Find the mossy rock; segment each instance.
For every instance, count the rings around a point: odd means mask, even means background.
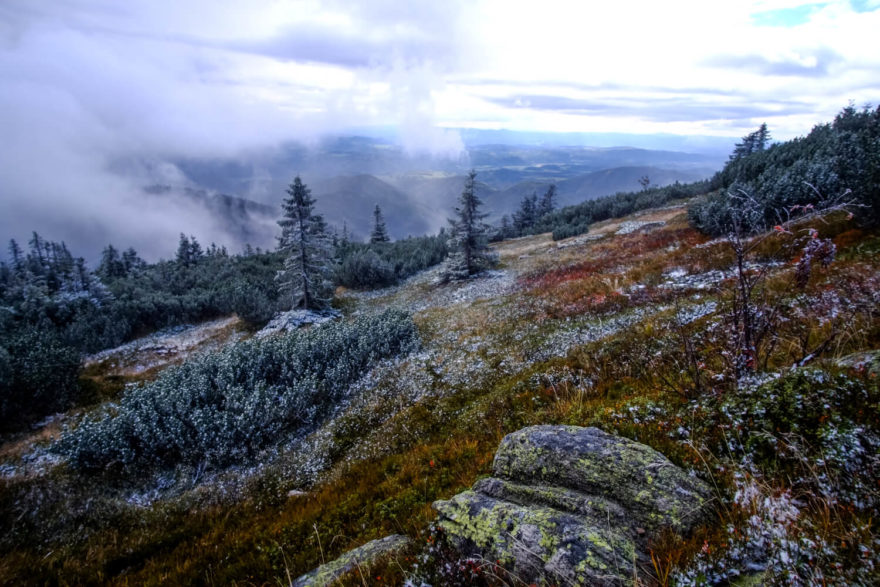
[[[645,562],[648,540],[665,530],[686,534],[706,519],[711,492],[705,483],[680,469],[650,447],[591,428],[567,426],[533,426],[508,435],[503,440],[495,456],[493,477],[479,481],[472,490],[433,504],[439,513],[438,525],[451,545],[464,556],[474,556],[498,562],[521,580],[543,584],[622,584],[631,582],[637,560]]]
[[[325,564],[298,578],[292,583],[292,587],[322,587],[334,584],[342,577],[360,569],[364,572],[381,561],[400,553],[411,545],[410,539],[401,535],[393,535],[380,539],[374,540],[345,553],[335,560]]]

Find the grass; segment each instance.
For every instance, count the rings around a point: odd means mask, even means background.
[[[647,444],[712,481],[719,491],[718,523],[685,539],[663,535],[652,545],[653,565],[639,571],[642,584],[666,584],[692,564],[709,567],[740,547],[740,538],[723,530],[732,526],[748,546],[749,518],[770,515],[749,500],[736,502],[745,469],[724,443],[735,424],[719,421],[720,406],[739,389],[729,363],[728,286],[723,281],[704,289],[675,279],[676,268],[694,276],[730,268],[734,257],[725,242],[713,242],[688,227],[680,209],[657,212],[664,227],[614,236],[614,223],[606,223],[604,237],[560,249],[546,234],[497,244],[504,268],[518,278],[515,292],[448,302],[457,285],[439,289],[417,278],[380,296],[347,296],[342,303],[348,313],[390,305],[422,304],[415,318],[426,350],[417,356],[381,365],[360,385],[358,399],[309,440],[327,456],[313,483],[302,485],[293,473],[299,465],[292,452],[267,453],[264,466],[254,471],[231,471],[206,484],[177,482],[172,491],[144,508],[126,499],[152,480],[79,476],[62,466],[36,477],[7,477],[0,481],[0,510],[9,533],[0,544],[0,578],[3,582],[145,584],[282,584],[357,545],[396,532],[413,538],[417,549],[342,582],[348,584],[402,584],[429,545],[433,500],[449,498],[488,473],[501,437],[530,424],[559,423],[600,427]],[[856,351],[878,347],[878,236],[839,223],[822,228],[838,245],[838,260],[828,269],[815,272],[803,292],[791,291],[792,254],[778,241],[766,243],[757,259],[780,259],[760,289],[768,305],[785,304],[789,317],[777,324],[774,347],[765,349],[767,370],[785,369],[837,330],[818,363]],[[792,535],[819,537],[835,547],[816,564],[833,577],[838,563],[867,568],[857,544],[870,544],[876,537],[874,510],[854,511],[826,499],[805,502]],[[747,474],[764,496],[774,499],[800,491],[791,470],[767,468]],[[116,397],[124,380],[107,373],[86,371],[96,382],[95,401]],[[677,317],[710,301],[718,307],[686,324]],[[698,340],[691,363],[682,351],[684,339]],[[876,426],[875,415],[851,416],[865,426]],[[27,451],[27,441],[14,447],[18,459]],[[236,479],[236,490],[223,489],[229,479]]]

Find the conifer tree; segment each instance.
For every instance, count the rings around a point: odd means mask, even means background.
[[[475,192],[475,170],[471,170],[468,175],[458,205],[455,209],[456,219],[450,219],[450,238],[449,242],[450,254],[441,276],[444,281],[463,279],[495,264],[496,258],[489,250],[487,234],[489,226],[482,221],[488,215],[479,211],[482,202]]]
[[[520,205],[520,209],[514,213],[514,226],[519,236],[523,234],[534,225],[537,218],[538,202],[537,196],[535,192],[530,196],[524,197]]]
[[[765,150],[771,137],[768,129],[766,123],[762,123],[759,129],[743,137],[741,142],[736,144],[733,152],[730,157],[731,162],[756,152]]]
[[[554,211],[556,207],[556,184],[551,184],[538,203],[537,214],[538,218],[542,217]]]
[[[141,258],[133,247],[130,247],[122,253],[122,261],[125,271],[125,275],[127,276],[140,271],[146,267],[146,262]]]
[[[103,249],[100,265],[96,271],[100,278],[106,281],[118,278],[123,277],[127,274],[125,264],[122,260],[116,248],[110,244]]]
[[[19,274],[23,272],[23,260],[24,256],[20,247],[14,239],[10,239],[9,248],[9,253],[12,260],[12,267],[15,273]]]
[[[373,212],[374,220],[374,226],[370,236],[370,244],[390,242],[390,238],[387,232],[386,226],[379,206],[377,203]]]
[[[515,235],[514,229],[507,214],[502,216],[500,223],[499,233],[500,241],[509,238]]]
[[[275,276],[283,298],[287,298],[291,308],[314,309],[322,309],[328,307],[332,294],[332,285],[329,280],[328,269],[331,255],[330,242],[323,217],[314,213],[313,209],[315,201],[308,187],[297,176],[287,190],[288,197],[282,202],[283,216],[278,222],[282,229],[282,234],[279,240],[278,250],[285,254],[283,269]]]

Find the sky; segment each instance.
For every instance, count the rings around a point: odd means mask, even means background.
[[[463,0],[426,1],[252,0],[2,0],[0,12],[0,237],[24,239],[32,227],[57,240],[88,234],[95,243],[125,236],[136,247],[177,236],[186,217],[189,232],[221,237],[211,220],[183,207],[173,214],[142,203],[141,187],[158,176],[173,179],[180,173],[169,161],[182,158],[239,158],[295,140],[310,144],[327,135],[386,128],[407,152],[457,158],[465,148],[459,129],[511,129],[520,131],[743,136],[765,121],[777,140],[806,134],[814,124],[829,120],[850,101],[857,106],[880,103],[880,52],[876,48],[876,31],[880,31],[880,0],[801,2],[794,0],[567,1]]]

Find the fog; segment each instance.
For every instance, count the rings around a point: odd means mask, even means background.
[[[196,13],[169,13],[168,3],[20,2],[13,0],[0,7],[0,126],[3,137],[0,159],[2,178],[0,238],[25,241],[34,229],[50,240],[65,240],[75,252],[93,260],[108,242],[120,247],[132,246],[149,259],[172,255],[180,232],[239,251],[241,244],[200,204],[182,199],[149,197],[142,188],[153,185],[192,186],[174,162],[183,159],[259,161],[291,141],[312,147],[323,137],[380,121],[398,128],[398,139],[408,153],[457,158],[464,147],[456,132],[437,129],[433,118],[431,93],[438,85],[437,63],[428,63],[413,50],[448,52],[448,47],[422,41],[420,14],[406,13],[386,21],[383,27],[410,26],[402,44],[390,34],[361,37],[358,33],[390,15],[355,13],[349,28],[308,29],[310,35],[302,36],[303,24],[283,28],[260,40],[234,38],[224,33],[238,12],[229,9],[213,19],[214,30],[204,30],[187,21]],[[256,166],[249,187],[236,195],[279,202],[284,193],[269,194],[283,180]],[[433,11],[423,17],[431,17],[432,37],[449,38]],[[359,104],[359,95],[385,91],[381,99]],[[271,244],[273,234],[269,234],[255,245]],[[284,181],[307,170],[291,169]],[[214,11],[214,3],[204,3],[203,10]],[[164,14],[177,20],[162,22]]]

